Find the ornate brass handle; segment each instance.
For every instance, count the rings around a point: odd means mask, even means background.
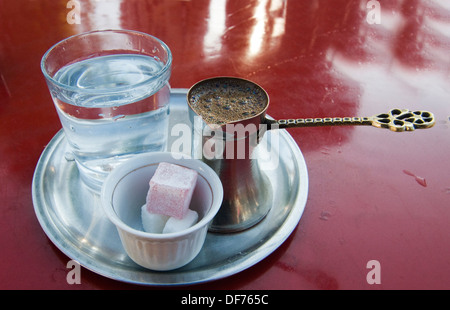
[[[279,128],[305,127],[324,126],[360,125],[371,125],[380,128],[386,128],[396,132],[408,131],[412,131],[416,129],[423,129],[432,127],[435,123],[435,117],[431,112],[423,111],[412,111],[405,109],[392,109],[387,113],[369,117],[344,117],[311,118],[289,119],[273,121],[269,121],[270,125],[277,124]]]

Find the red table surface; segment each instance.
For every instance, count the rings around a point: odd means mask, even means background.
[[[80,1],[80,24],[70,24],[67,20],[72,1],[38,0],[5,0],[0,2],[0,250],[0,289],[132,289],[141,287],[105,278],[86,269],[81,268],[81,284],[67,284],[68,258],[53,245],[40,226],[33,209],[31,190],[33,172],[44,148],[61,127],[40,68],[40,58],[51,45],[71,35],[97,29],[119,28],[137,30],[157,36],[168,44],[173,53],[173,71],[170,82],[173,88],[188,88],[201,79],[222,75],[237,76],[253,80],[266,89],[272,101],[267,113],[276,118],[367,116],[384,113],[393,108],[423,109],[435,113],[436,125],[431,129],[400,133],[369,127],[326,127],[289,130],[305,157],[309,175],[309,191],[306,207],[299,223],[288,239],[267,258],[244,271],[224,279],[189,287],[198,289],[450,289],[450,3],[445,0],[357,0],[299,0],[197,0],[193,1],[107,0]],[[380,284],[369,284],[367,277],[374,269],[367,265],[370,260],[379,261]],[[380,3],[380,15],[375,8]]]

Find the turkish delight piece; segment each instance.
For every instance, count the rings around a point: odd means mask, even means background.
[[[161,162],[158,166],[154,174],[149,183],[150,187],[147,196],[146,203],[148,212],[151,213],[162,214],[182,220],[187,213],[195,187],[198,175],[197,171],[177,165],[163,162]]]
[[[181,231],[186,229],[192,226],[197,222],[198,218],[198,214],[197,212],[190,209],[188,209],[187,213],[183,219],[178,219],[174,217],[170,217],[167,221],[163,229],[163,233],[171,233]]]

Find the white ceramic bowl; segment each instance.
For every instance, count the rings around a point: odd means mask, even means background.
[[[141,266],[149,269],[163,271],[175,269],[184,266],[196,257],[204,244],[209,224],[217,213],[221,205],[223,197],[222,183],[216,173],[204,163],[199,160],[188,158],[181,158],[174,153],[162,152],[157,152],[139,155],[128,160],[113,170],[106,179],[103,185],[101,196],[103,208],[107,216],[115,225],[119,233],[120,238],[125,250],[131,259]],[[149,182],[160,162],[172,163],[196,170],[199,175],[191,202],[190,208],[198,212],[199,220],[195,225],[183,231],[165,234],[148,233],[143,230],[141,219],[141,208],[144,204],[149,187]]]

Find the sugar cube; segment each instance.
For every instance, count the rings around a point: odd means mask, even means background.
[[[146,205],[141,206],[141,218],[144,231],[150,233],[162,233],[163,230],[166,223],[169,218],[169,216],[158,214],[148,212]]]
[[[186,229],[192,226],[197,222],[198,218],[198,214],[197,212],[190,209],[188,209],[187,213],[183,219],[178,219],[174,217],[170,217],[165,224],[163,231],[163,233],[171,233],[181,231]]]
[[[162,214],[179,219],[183,219],[188,211],[196,183],[198,175],[197,171],[177,165],[163,162],[161,162],[158,166],[154,174],[149,183],[150,187],[147,196],[146,203],[148,212],[151,213]]]

